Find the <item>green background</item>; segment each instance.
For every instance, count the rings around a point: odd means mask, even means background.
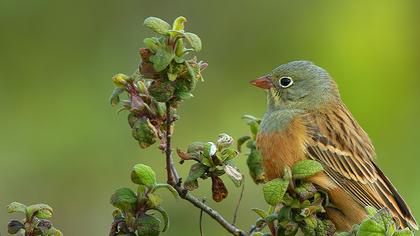
[[[152,34],[141,25],[147,16],[157,16],[171,22],[178,14],[188,18],[187,29],[201,36],[204,47],[198,56],[210,64],[204,74],[206,80],[195,90],[195,98],[186,102],[179,111],[181,118],[176,127],[173,146],[184,148],[192,141],[213,141],[219,133],[226,132],[236,137],[249,132],[240,118],[243,114],[262,115],[265,109],[265,97],[263,91],[252,88],[247,82],[266,73],[279,64],[298,59],[310,60],[327,69],[338,82],[343,99],[359,122],[370,135],[376,147],[379,163],[411,207],[416,217],[420,218],[420,104],[420,60],[419,39],[420,5],[418,1],[281,1],[277,0],[255,1],[188,1],[80,0],[66,1],[38,0],[34,1],[14,0],[0,0],[0,207],[16,200],[28,204],[43,202],[50,204],[56,211],[52,222],[67,235],[107,235],[112,218],[109,197],[117,187],[130,186],[129,171],[134,164],[140,162],[151,165],[158,171],[160,181],[164,181],[164,159],[155,146],[147,150],[140,150],[132,138],[124,114],[117,115],[115,108],[109,107],[108,98],[112,90],[111,76],[118,72],[131,73],[138,64],[138,48],[142,46],[142,39]],[[172,222],[168,235],[198,235],[198,210],[181,200],[175,201],[168,193],[163,193],[163,205],[169,212]],[[239,226],[247,230],[256,218],[249,208],[265,206],[259,186],[255,186],[248,178],[239,217]],[[230,195],[224,202],[217,204],[211,200],[210,186],[204,183],[196,194],[207,198],[209,203],[230,219],[239,191],[229,182]],[[205,235],[226,235],[225,231],[208,217],[204,218]],[[5,235],[8,218],[21,216],[8,215],[4,207],[0,212],[0,233]],[[246,173],[245,161],[242,157],[237,161]],[[184,177],[188,167],[179,167]]]

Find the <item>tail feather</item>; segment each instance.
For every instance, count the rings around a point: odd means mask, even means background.
[[[378,192],[381,196],[386,206],[393,214],[396,217],[400,220],[400,226],[404,228],[408,227],[412,229],[419,230],[418,225],[412,213],[408,206],[404,200],[400,195],[396,189],[382,171],[375,163],[376,170],[379,175],[380,179],[378,179],[378,183],[376,184],[376,188]]]

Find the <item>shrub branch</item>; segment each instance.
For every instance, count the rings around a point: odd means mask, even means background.
[[[190,193],[186,189],[182,187],[178,173],[175,166],[173,162],[171,146],[171,126],[173,125],[174,119],[170,111],[170,104],[166,103],[166,133],[165,152],[166,158],[167,180],[168,184],[172,185],[176,190],[182,199],[184,199],[190,202],[196,207],[200,209],[211,217],[216,221],[229,232],[233,235],[243,236],[247,235],[244,231],[238,228],[225,219],[221,214],[204,203]]]

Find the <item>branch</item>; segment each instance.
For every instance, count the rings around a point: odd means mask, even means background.
[[[166,165],[167,175],[167,182],[174,187],[180,196],[182,198],[188,201],[198,208],[205,212],[222,226],[229,232],[233,235],[243,236],[247,235],[244,231],[238,228],[229,222],[218,212],[207,205],[191,194],[184,188],[181,185],[179,176],[175,166],[174,166],[171,147],[171,126],[174,121],[174,117],[172,116],[169,102],[166,102],[166,132],[165,136],[166,140],[165,145]]]

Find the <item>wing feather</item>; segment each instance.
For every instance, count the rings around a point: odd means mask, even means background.
[[[408,207],[404,201],[383,173],[376,165],[374,160],[375,154],[373,146],[367,134],[358,124],[354,119],[346,107],[342,103],[338,103],[305,115],[304,119],[308,134],[310,138],[306,142],[306,150],[309,157],[323,164],[326,172],[333,180],[359,203],[363,206],[372,206],[378,208],[387,207],[400,220],[403,227],[409,225],[416,229],[417,224]]]

